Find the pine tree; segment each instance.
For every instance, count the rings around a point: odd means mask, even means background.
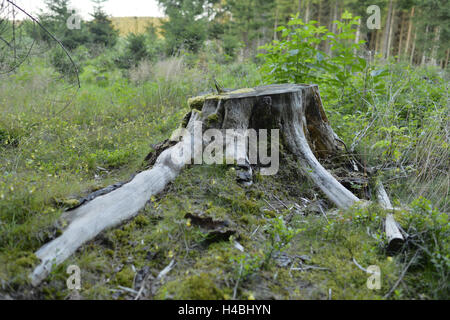
[[[162,25],[163,33],[166,40],[168,54],[173,54],[181,49],[185,49],[194,52],[198,51],[207,37],[207,24],[208,18],[204,10],[206,5],[215,1],[203,0],[157,0],[164,8],[166,14],[170,19]]]
[[[102,45],[106,47],[112,47],[116,44],[118,36],[118,31],[113,28],[112,22],[104,10],[102,4],[108,0],[90,0],[96,5],[94,8],[94,13],[92,14],[93,20],[89,22],[88,27],[90,34],[92,43]]]
[[[65,47],[69,49],[74,49],[83,44],[87,44],[89,41],[89,34],[82,20],[80,24],[80,29],[72,29],[68,28],[67,23],[69,18],[75,13],[69,9],[70,0],[46,0],[45,3],[49,12],[40,14],[38,18],[41,24],[58,39],[62,42]],[[53,40],[51,38],[47,33],[41,30],[34,36],[49,43]]]

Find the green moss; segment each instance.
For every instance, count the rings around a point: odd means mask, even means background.
[[[80,202],[76,199],[55,199],[55,201],[58,205],[63,207],[72,208],[78,206]]]
[[[206,97],[206,95],[202,96],[193,97],[188,99],[188,105],[190,109],[202,110]]]
[[[16,260],[16,264],[19,266],[24,267],[32,267],[37,263],[40,261],[35,255],[34,253],[29,253],[27,255]]]
[[[165,299],[188,300],[215,300],[224,299],[224,294],[216,285],[209,274],[205,273],[201,273],[203,274],[190,276],[185,279],[172,281],[164,285],[159,291],[156,297],[158,299]]]
[[[217,113],[213,113],[209,115],[206,120],[207,125],[209,126],[213,125],[213,124],[218,122],[219,118]]]
[[[229,92],[226,93],[228,94],[239,94],[255,92],[256,91],[252,88],[241,88],[243,89],[239,89]]]
[[[131,287],[132,285],[135,274],[135,273],[130,266],[125,266],[121,271],[117,273],[115,281],[118,284],[125,287]]]
[[[138,215],[134,220],[135,224],[140,227],[143,227],[149,224],[150,222],[149,218],[144,215],[140,214],[142,215]]]

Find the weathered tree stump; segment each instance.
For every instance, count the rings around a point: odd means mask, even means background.
[[[325,158],[342,152],[342,143],[332,129],[325,114],[317,85],[301,85],[287,84],[283,85],[273,85],[233,91],[218,95],[207,95],[189,100],[193,109],[189,117],[185,119],[190,137],[184,136],[177,144],[167,143],[167,148],[159,154],[152,168],[137,174],[132,181],[109,193],[101,196],[71,211],[71,221],[61,236],[42,247],[35,253],[42,262],[31,275],[32,284],[37,285],[48,275],[54,265],[60,264],[72,254],[84,243],[92,239],[102,231],[119,224],[137,214],[145,205],[151,196],[161,192],[169,182],[173,181],[183,167],[203,149],[204,143],[195,139],[195,124],[199,121],[204,124],[204,128],[229,129],[279,129],[284,146],[299,160],[300,169],[337,207],[346,209],[359,200],[355,195],[339,183],[319,162],[316,158]],[[234,156],[247,159],[235,159],[238,163],[248,159],[246,155],[238,152]],[[194,150],[188,158],[183,150]],[[242,152],[243,146],[238,146]]]
[[[348,208],[358,199],[355,195],[340,184],[319,162],[316,157],[323,158],[335,155],[341,151],[342,143],[332,129],[325,114],[317,85],[302,85],[287,84],[283,85],[273,85],[234,91],[218,96],[211,95],[197,101],[195,107],[202,106],[201,120],[210,127],[225,129],[280,129],[283,141],[287,149],[295,155],[299,161],[304,174],[310,178],[334,204],[341,208]],[[215,124],[211,125],[209,119],[215,119]]]

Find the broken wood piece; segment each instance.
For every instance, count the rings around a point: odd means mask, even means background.
[[[136,215],[145,205],[149,200],[151,196],[163,191],[167,184],[174,180],[186,163],[190,161],[179,156],[184,148],[191,148],[190,141],[183,139],[182,141],[162,152],[159,156],[152,169],[144,171],[135,176],[133,180],[112,192],[96,198],[71,212],[73,219],[61,236],[43,246],[35,254],[42,261],[34,270],[30,276],[32,285],[37,286],[48,276],[54,265],[58,265],[70,256],[83,244],[92,239],[105,229],[115,226]],[[198,118],[198,114],[194,113],[187,128],[193,131],[194,123]],[[189,142],[189,146],[184,145]]]
[[[387,213],[385,221],[385,232],[388,243],[387,248],[387,252],[396,252],[402,248],[404,241],[404,237],[399,229],[394,217],[393,213],[394,209],[392,205],[385,189],[382,183],[378,182],[376,187],[377,193],[377,198],[380,205],[386,210],[393,211]]]

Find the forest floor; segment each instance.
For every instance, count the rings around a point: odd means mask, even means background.
[[[402,270],[402,260],[387,255],[376,235],[382,233],[383,210],[375,206],[343,212],[333,208],[301,174],[295,161],[289,156],[284,156],[280,164],[281,170],[275,177],[256,174],[253,186],[244,186],[236,181],[236,173],[233,166],[190,166],[162,194],[152,198],[139,215],[123,225],[102,233],[95,239],[84,245],[70,258],[55,269],[44,283],[35,289],[26,283],[11,283],[6,297],[36,299],[180,299],[381,299],[391,290]],[[81,290],[75,291],[67,289],[67,267],[77,265],[81,271]],[[381,289],[370,288],[367,284],[369,275],[358,267],[379,266]],[[19,272],[30,272],[36,261],[29,256],[18,259]],[[409,294],[408,280],[399,284],[403,297]],[[170,271],[161,278],[160,273],[168,266]],[[277,247],[277,243],[285,242],[286,246]]]
[[[93,66],[86,66],[81,78],[84,85],[69,108],[59,116],[54,116],[57,108],[44,96],[39,96],[39,84],[49,71],[45,64],[24,65],[9,81],[0,83],[0,261],[0,299],[346,299],[432,299],[449,297],[448,277],[450,268],[448,213],[440,213],[426,200],[410,201],[420,196],[417,188],[436,196],[445,209],[448,197],[445,193],[446,172],[428,179],[429,185],[406,184],[416,171],[401,171],[395,167],[384,173],[391,183],[384,184],[396,205],[406,209],[396,213],[396,220],[424,250],[409,242],[397,256],[386,253],[383,223],[386,213],[375,204],[365,208],[353,208],[347,211],[337,210],[325,198],[298,170],[298,165],[283,149],[279,173],[274,176],[262,176],[255,172],[252,187],[237,183],[234,166],[189,166],[160,195],[151,198],[146,206],[137,216],[126,223],[103,233],[77,250],[75,254],[53,270],[49,277],[37,288],[31,286],[28,276],[38,262],[34,254],[36,250],[59,235],[65,224],[59,219],[65,210],[77,203],[77,199],[112,184],[125,181],[144,167],[143,160],[153,144],[163,141],[178,126],[187,110],[187,98],[210,88],[208,78],[201,69],[181,69],[165,73],[168,65],[183,65],[173,59],[153,67],[153,80],[135,84],[121,78],[119,71],[108,72],[108,84],[96,83]],[[222,79],[224,86],[230,88],[252,87],[262,83],[255,64],[210,65],[207,73]],[[323,96],[331,125],[346,143],[351,143],[356,133],[368,125],[354,112],[342,117],[334,108],[331,98]],[[81,269],[81,290],[73,291],[67,288],[68,268],[73,264]],[[373,289],[367,282],[371,275],[362,270],[374,266],[380,270],[380,289]],[[441,90],[418,76],[417,81],[427,86],[426,100],[432,94],[438,96],[433,102],[445,99]],[[383,128],[375,131],[368,141],[376,143]],[[433,153],[441,155],[443,149],[435,147]],[[412,88],[411,95],[418,96],[417,88]],[[389,135],[397,137],[389,126]],[[442,141],[430,135],[430,141]],[[442,168],[442,161],[438,161],[437,170]],[[404,181],[396,176],[406,174]],[[374,156],[366,161],[376,162]]]

